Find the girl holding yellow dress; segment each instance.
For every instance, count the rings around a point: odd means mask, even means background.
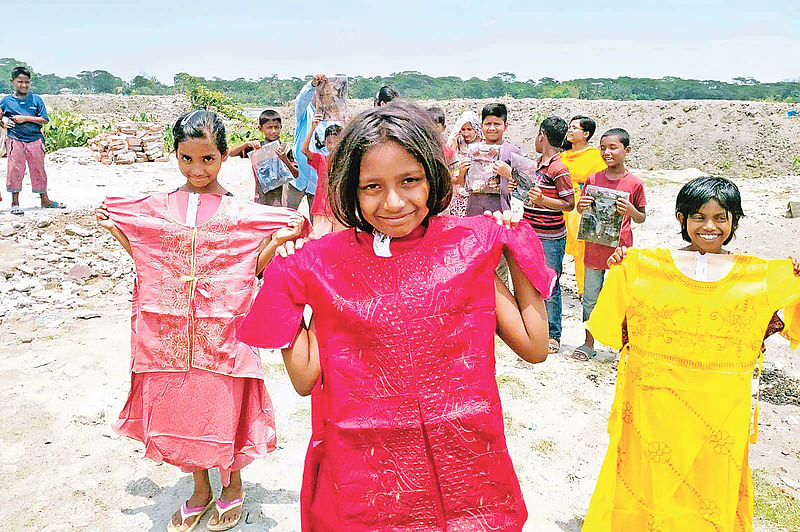
[[[598,148],[589,147],[589,141],[597,128],[594,120],[586,116],[578,115],[571,118],[561,156],[561,160],[570,172],[575,194],[576,205],[581,195],[581,190],[589,176],[606,169],[606,164]],[[584,242],[577,239],[577,234],[581,214],[576,210],[564,212],[565,221],[567,228],[567,236],[565,252],[574,258],[576,277],[579,295],[583,294],[584,278]]]
[[[786,328],[782,332],[796,349],[800,343],[800,260],[765,260],[754,256],[730,254],[722,247],[732,239],[743,212],[738,188],[725,178],[701,177],[686,184],[678,194],[675,213],[688,246],[679,251],[634,249],[617,251],[608,262],[613,265],[587,327],[600,342],[620,350],[616,392],[609,421],[610,443],[586,517],[583,531],[752,531],[753,495],[748,456],[749,444],[756,442],[758,403],[751,421],[751,388],[754,369],[763,367],[762,340],[774,313],[783,308]]]

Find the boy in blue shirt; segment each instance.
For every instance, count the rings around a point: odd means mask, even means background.
[[[11,213],[22,216],[23,212],[19,205],[19,197],[25,172],[26,164],[30,173],[32,192],[40,194],[42,208],[64,208],[64,205],[50,199],[47,193],[47,177],[44,166],[45,158],[44,140],[41,127],[49,121],[44,102],[39,96],[30,92],[31,71],[24,67],[18,66],[12,70],[11,77],[14,94],[6,96],[0,101],[0,112],[2,112],[2,125],[7,131],[6,147],[8,163],[7,180],[7,189],[12,195]]]

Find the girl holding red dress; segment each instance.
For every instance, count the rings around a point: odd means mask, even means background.
[[[280,348],[292,383],[300,394],[312,396],[312,437],[307,453],[301,496],[302,530],[521,530],[528,515],[505,441],[502,411],[495,376],[494,338],[496,333],[524,360],[535,363],[546,359],[548,335],[544,302],[553,287],[554,273],[546,267],[541,243],[528,224],[513,225],[503,218],[438,216],[450,203],[452,186],[440,139],[426,111],[408,102],[398,101],[362,113],[347,126],[332,161],[328,195],[335,218],[348,229],[306,243],[299,252],[288,242],[286,257],[271,262],[264,271],[264,287],[239,330],[240,339],[254,346]],[[514,290],[513,295],[493,273],[503,253],[508,260]],[[306,304],[314,310],[307,327],[302,315]]]

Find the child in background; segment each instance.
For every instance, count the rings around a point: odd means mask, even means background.
[[[625,159],[630,150],[630,136],[624,129],[614,128],[605,132],[600,140],[600,151],[608,168],[589,177],[584,184],[622,191],[629,193],[629,199],[619,198],[616,202],[617,211],[622,217],[622,225],[619,246],[628,247],[633,246],[633,236],[631,228],[631,220],[639,224],[646,220],[646,199],[642,180],[628,171],[625,166]],[[585,285],[582,303],[583,321],[589,320],[603,285],[606,272],[608,259],[613,253],[615,248],[585,241],[584,263],[585,269]],[[595,356],[594,340],[588,328],[585,332],[585,342],[573,352],[573,358],[585,361]],[[585,185],[576,209],[580,214],[593,203],[593,198],[587,195]]]
[[[691,180],[677,193],[676,217],[688,246],[679,251],[631,249],[622,261],[623,247],[608,259],[611,268],[603,290],[586,327],[597,340],[620,351],[616,392],[609,421],[610,442],[583,527],[584,532],[618,530],[753,530],[753,489],[748,457],[750,443],[757,442],[758,399],[751,423],[752,379],[757,366],[759,378],[763,364],[762,341],[775,311],[784,308],[786,324],[783,334],[795,349],[800,343],[800,260],[767,260],[745,255],[732,255],[722,247],[732,240],[743,212],[738,187],[727,179],[707,176]]]
[[[215,531],[231,529],[242,518],[244,494],[240,470],[245,466],[275,449],[276,435],[272,408],[258,351],[235,339],[235,327],[254,300],[257,285],[256,274],[262,270],[278,246],[300,235],[304,219],[292,211],[234,199],[216,179],[227,152],[225,127],[213,112],[198,110],[184,113],[173,127],[176,157],[186,183],[176,191],[137,198],[108,198],[96,211],[97,222],[118,240],[134,260],[137,275],[133,293],[131,390],[115,428],[122,435],[144,442],[146,456],[158,462],[169,462],[194,476],[194,493],[170,519],[168,531],[193,530],[214,501],[207,470],[219,467],[223,488],[206,529]]]
[[[33,194],[40,194],[41,208],[65,208],[63,204],[50,199],[47,192],[47,175],[45,169],[45,150],[42,126],[48,123],[49,119],[44,102],[38,95],[30,92],[31,72],[26,67],[18,66],[11,71],[11,81],[14,91],[13,95],[7,95],[0,100],[0,112],[3,128],[7,130],[6,146],[7,158],[7,190],[12,194],[11,213],[17,215],[25,214],[19,204],[19,197],[25,172],[26,164],[30,175]]]
[[[496,165],[495,169],[501,177],[501,195],[470,192],[467,209],[467,216],[483,214],[487,210],[491,212],[510,210],[510,198],[509,181],[512,177],[511,168],[511,158],[512,154],[522,155],[521,150],[512,144],[505,142],[503,137],[507,127],[507,107],[501,103],[494,103],[485,105],[481,112],[481,127],[486,145],[501,145],[501,150],[498,162],[506,163],[502,165]],[[465,177],[470,166],[470,160],[468,159],[461,164],[462,181]]]
[[[552,287],[553,273],[545,267],[542,247],[527,223],[512,229],[490,218],[438,216],[450,203],[451,181],[438,136],[424,110],[408,102],[398,101],[359,114],[346,128],[333,159],[330,198],[334,214],[349,229],[306,243],[301,251],[270,264],[264,273],[264,287],[240,329],[240,337],[251,345],[281,347],[290,378],[299,394],[312,394],[312,437],[307,454],[301,498],[303,530],[521,530],[527,513],[505,442],[502,413],[495,376],[495,332],[527,362],[540,362],[546,357],[546,321],[543,301]],[[507,256],[514,288],[513,296],[493,273],[502,253]],[[306,303],[314,310],[307,329],[302,316]]]
[[[549,351],[552,354],[559,352],[562,329],[562,305],[560,283],[566,238],[566,228],[563,212],[574,209],[574,195],[569,170],[561,161],[561,148],[567,129],[566,121],[558,117],[552,116],[547,118],[541,123],[535,142],[535,149],[541,155],[537,162],[536,179],[537,185],[531,188],[524,209],[524,219],[529,222],[542,242],[547,260],[547,265],[556,272],[556,279],[553,295],[546,301],[550,334]]]
[[[580,197],[582,188],[588,177],[605,169],[606,165],[599,149],[591,147],[588,144],[596,129],[596,124],[594,120],[586,116],[578,115],[570,119],[561,157],[561,161],[569,170],[575,193],[575,203]],[[567,229],[567,238],[564,253],[573,256],[578,293],[580,297],[584,292],[584,242],[576,238],[580,221],[580,213],[575,210],[565,213],[565,221]]]
[[[447,145],[455,151],[454,167],[452,171],[453,179],[453,193],[449,213],[453,215],[462,217],[466,216],[469,192],[464,185],[464,178],[469,165],[462,172],[461,167],[469,160],[468,151],[470,145],[483,142],[483,132],[480,126],[480,119],[475,111],[464,111],[455,124],[448,138]]]
[[[320,113],[314,115],[309,132],[300,149],[307,159],[310,166],[316,170],[318,178],[317,183],[317,192],[314,197],[310,210],[310,214],[312,218],[313,233],[314,237],[318,238],[326,234],[345,228],[336,221],[331,210],[328,198],[329,184],[329,161],[339,142],[342,128],[339,124],[331,124],[326,127],[324,141],[327,154],[310,151],[310,142],[316,128],[323,120]]]
[[[395,99],[400,97],[399,92],[392,87],[387,85],[380,88],[375,97],[374,106],[378,107],[386,105]]]
[[[285,188],[285,206],[296,210],[304,197],[311,208],[316,191],[318,175],[316,170],[311,167],[305,154],[301,151],[302,145],[309,132],[316,110],[312,102],[314,98],[316,87],[327,82],[327,77],[322,74],[316,74],[301,90],[295,98],[295,115],[294,152],[298,167],[298,176],[295,180],[288,183]]]
[[[448,165],[450,167],[455,160],[456,156],[455,149],[447,144],[445,139],[446,123],[446,118],[442,109],[438,107],[431,107],[426,110],[434,124],[435,128],[439,135],[442,142],[443,152],[445,157],[445,161]]]
[[[229,156],[234,157],[239,156],[243,158],[248,157],[249,153],[271,142],[279,141],[282,128],[281,116],[275,110],[263,110],[259,117],[259,130],[264,136],[265,140],[261,142],[257,141],[249,141],[230,149]],[[289,160],[285,147],[281,145],[276,151],[277,158],[272,167],[267,169],[267,181],[272,182],[280,177],[290,178],[290,176],[297,177],[298,173],[297,167]],[[283,198],[284,185],[268,190],[264,190],[264,183],[259,182],[259,177],[254,170],[255,182],[255,190],[254,201],[259,204],[279,207],[285,205]]]

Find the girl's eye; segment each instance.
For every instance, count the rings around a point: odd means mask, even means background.
[[[364,190],[370,190],[370,191],[378,189],[379,185],[375,183],[369,183],[361,187],[363,191]]]
[[[407,184],[414,183],[418,182],[422,179],[419,177],[408,177],[404,179],[404,183],[409,183]]]
[[[182,160],[189,162],[191,161],[191,157],[190,157],[187,155],[183,155],[182,158]]]
[[[212,162],[214,161],[214,157],[210,156],[205,156],[204,159],[204,161],[208,163],[208,162]]]

